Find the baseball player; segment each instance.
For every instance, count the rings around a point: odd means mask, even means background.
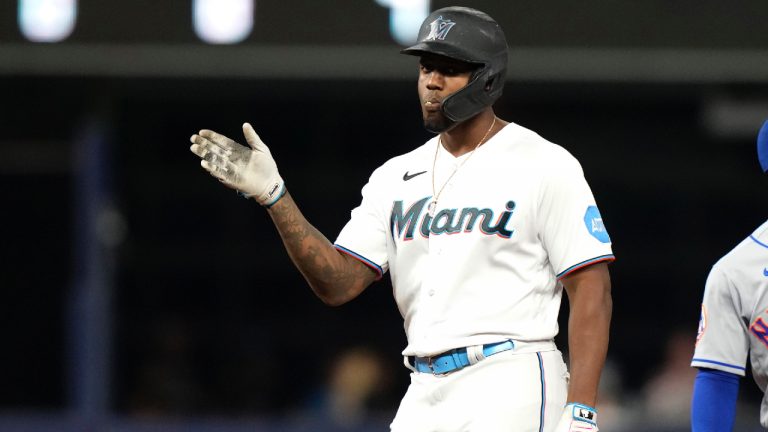
[[[220,181],[265,205],[280,234],[288,253],[315,293],[328,305],[340,305],[357,297],[365,288],[388,272],[409,343],[402,352],[404,365],[412,371],[410,385],[391,425],[391,431],[499,431],[538,432],[597,431],[596,406],[598,382],[606,355],[611,308],[610,284],[607,262],[613,260],[611,242],[579,162],[565,150],[522,126],[497,118],[491,105],[502,94],[507,64],[507,44],[501,27],[485,13],[464,7],[449,7],[432,12],[420,27],[417,44],[401,52],[419,57],[418,92],[424,126],[438,135],[405,155],[394,157],[373,172],[362,191],[362,200],[333,244],[307,222],[292,199],[268,149],[248,123],[242,127],[250,149],[207,129],[192,136],[192,151],[202,159],[201,165]],[[570,380],[563,358],[553,342],[563,287],[569,295]]]
[[[733,426],[740,378],[745,375],[747,357],[749,353],[753,376],[760,389],[765,392],[768,379],[768,222],[765,222],[714,265],[707,279],[703,298],[698,335],[692,366],[699,368],[693,390],[692,409],[692,426],[694,432],[719,432],[732,430]],[[768,172],[768,120],[759,131],[757,143],[759,160],[764,172]],[[768,401],[764,395],[761,406],[760,421],[763,428],[768,428]]]

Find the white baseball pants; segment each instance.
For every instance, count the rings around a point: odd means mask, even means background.
[[[559,350],[520,353],[512,350],[493,355],[475,364],[444,376],[415,372],[411,373],[411,383],[390,426],[392,432],[550,432],[556,425],[562,414],[566,400],[568,373]]]

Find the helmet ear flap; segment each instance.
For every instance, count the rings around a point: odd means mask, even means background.
[[[494,83],[497,77],[497,75],[492,75],[494,76],[490,76],[486,82],[484,90],[487,92],[489,92],[493,89]]]
[[[495,73],[491,73],[486,80],[484,88],[485,93],[490,99],[490,103],[494,103],[492,102],[502,95],[505,78],[505,70],[501,71],[496,71]]]

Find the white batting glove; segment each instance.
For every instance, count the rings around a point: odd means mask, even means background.
[[[569,403],[566,406],[559,422],[553,432],[595,432],[599,431],[596,423],[597,417],[596,409],[579,403]]]
[[[250,149],[222,135],[210,130],[202,130],[190,138],[192,143],[190,150],[202,159],[201,166],[227,186],[238,191],[247,198],[253,197],[262,205],[269,207],[278,201],[285,192],[285,186],[269,149],[262,141],[249,123],[244,123],[242,129]]]

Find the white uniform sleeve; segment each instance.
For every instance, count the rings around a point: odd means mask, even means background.
[[[362,189],[362,201],[360,205],[351,211],[351,217],[338,236],[334,244],[337,249],[356,258],[377,272],[380,278],[388,269],[387,239],[388,221],[386,216],[387,212],[383,207],[383,199],[381,179],[381,167],[371,175],[368,182]]]
[[[749,347],[749,336],[747,326],[742,316],[741,306],[738,297],[733,295],[738,291],[725,273],[715,266],[710,273],[707,280],[704,295],[701,318],[694,357],[691,364],[694,367],[701,367],[719,370],[745,376],[745,368]]]
[[[611,241],[581,167],[577,160],[568,154],[566,158],[559,154],[560,158],[545,176],[542,187],[537,219],[539,232],[554,272],[561,278],[576,270],[601,261],[609,261],[614,259],[611,247]]]

